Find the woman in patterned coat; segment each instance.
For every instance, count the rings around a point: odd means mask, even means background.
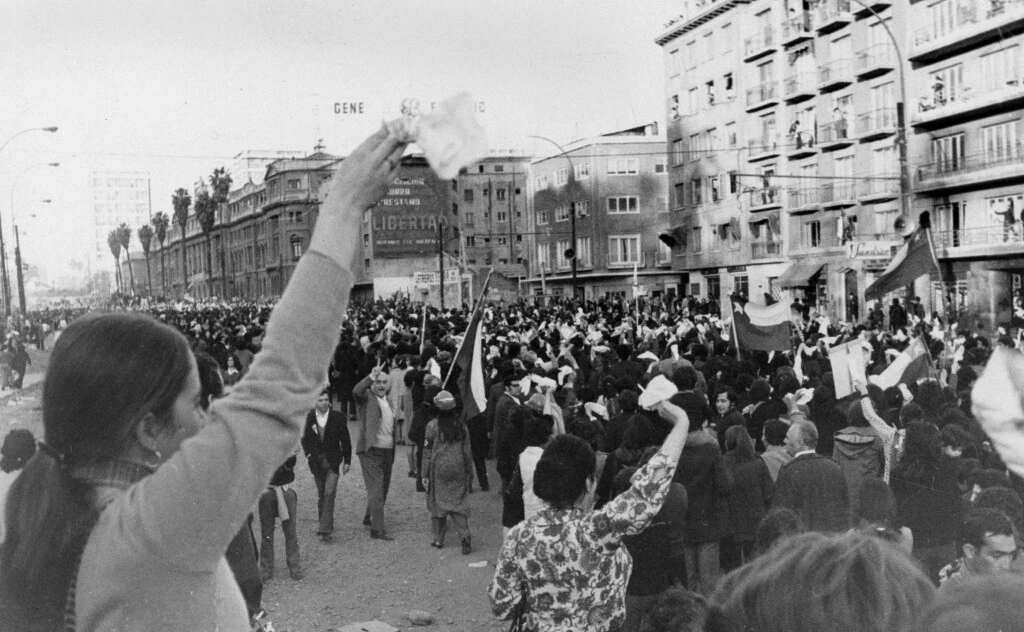
[[[624,537],[641,532],[659,511],[669,491],[673,475],[687,437],[689,422],[684,410],[666,401],[656,404],[659,414],[675,426],[656,455],[634,474],[630,488],[597,511],[585,512],[595,488],[593,450],[580,438],[569,435],[556,436],[545,449],[535,471],[534,492],[547,504],[543,510],[512,528],[504,542],[489,593],[494,614],[503,619],[518,619],[524,629],[543,631],[605,631],[621,629],[625,621],[625,594],[633,560],[622,543]]]

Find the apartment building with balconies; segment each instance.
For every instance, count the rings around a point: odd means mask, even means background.
[[[933,229],[933,238],[942,278],[929,278],[928,294],[934,308],[962,321],[965,326],[1023,326],[1024,234],[1020,216],[1024,206],[1024,125],[1021,120],[1024,101],[1024,3],[1020,0],[942,0],[912,3],[907,55],[912,65],[908,118],[913,134],[911,146],[913,169],[914,219],[927,212]]]
[[[453,211],[461,237],[460,264],[475,271],[494,269],[490,287],[499,290],[516,291],[520,281],[529,275],[529,253],[527,200],[530,157],[521,151],[493,150],[492,155],[461,170],[456,180],[452,182]]]
[[[527,282],[532,295],[572,296],[572,258],[566,254],[575,254],[578,291],[587,298],[633,297],[634,274],[651,296],[676,295],[679,291],[679,276],[671,271],[671,250],[657,238],[669,227],[667,161],[664,136],[658,134],[658,125],[652,124],[573,142],[566,145],[564,153],[534,160],[530,165],[529,198],[530,244]],[[572,241],[573,208],[576,216],[576,241]]]
[[[862,317],[863,291],[888,262],[876,254],[898,244],[892,226],[900,205],[897,114],[900,66],[887,26],[898,38],[904,31],[904,8],[886,1],[722,0],[703,4],[693,18],[670,27],[658,40],[666,52],[669,104],[668,142],[672,158],[672,230],[680,269],[688,272],[692,294],[720,299],[731,291],[784,300],[801,298],[834,318]],[[711,107],[675,114],[673,95],[700,85],[706,73],[729,73],[743,98],[733,107]],[[696,65],[683,54],[690,42],[710,39],[717,56]],[[735,129],[717,139],[701,130]]]

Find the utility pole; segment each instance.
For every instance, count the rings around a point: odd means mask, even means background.
[[[438,225],[438,237],[437,241],[438,245],[439,283],[440,305],[440,309],[445,310],[445,292],[443,238],[443,218],[439,218]]]
[[[23,274],[23,267],[21,258],[19,233],[17,225],[15,223],[14,230],[16,240],[15,249],[15,263],[17,268],[16,273],[20,314],[23,319],[26,313],[26,299]]]

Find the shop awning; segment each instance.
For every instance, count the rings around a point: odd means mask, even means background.
[[[671,248],[675,248],[684,244],[686,239],[686,229],[682,226],[675,226],[659,234],[659,239],[664,243]]]
[[[819,273],[824,266],[822,263],[810,262],[793,263],[778,279],[776,283],[780,288],[787,289],[797,287],[803,287],[809,285],[811,279]]]

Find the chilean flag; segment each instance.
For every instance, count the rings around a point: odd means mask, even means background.
[[[790,318],[790,306],[782,302],[767,306],[752,304],[736,294],[730,296],[732,304],[732,318],[738,349],[770,351],[788,351],[792,349],[792,324]]]

